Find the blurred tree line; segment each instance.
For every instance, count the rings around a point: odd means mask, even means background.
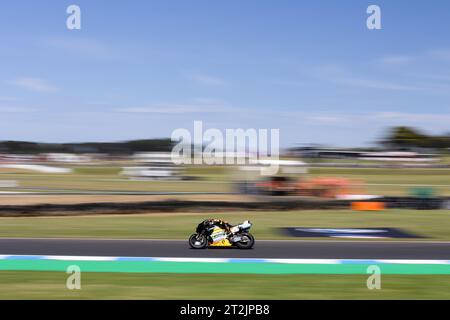
[[[387,147],[402,148],[406,149],[413,148],[421,148],[442,149],[446,149],[450,148],[450,132],[445,135],[439,136],[428,135],[415,128],[408,127],[404,126],[397,127],[391,128],[388,134],[385,138],[381,140],[381,144]]]
[[[19,141],[0,141],[0,153],[21,154],[60,153],[102,153],[116,155],[122,154],[126,155],[138,152],[170,152],[175,143],[168,138],[152,139],[135,140],[119,142],[96,142],[74,143],[46,143]],[[428,135],[415,128],[403,126],[399,126],[390,129],[387,135],[379,142],[383,147],[401,149],[423,148],[438,149],[450,149],[450,133],[440,136]]]
[[[19,141],[0,141],[0,153],[19,154],[57,153],[94,153],[117,154],[132,154],[136,152],[171,152],[173,145],[172,139],[148,139],[146,140],[136,140],[120,142],[97,142],[75,143],[43,143]]]

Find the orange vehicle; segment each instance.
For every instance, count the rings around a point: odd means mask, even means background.
[[[333,177],[321,177],[306,179],[298,179],[298,180],[286,177],[280,177],[272,177],[265,181],[255,183],[255,186],[260,194],[273,195],[292,195],[307,196],[327,198],[335,198],[340,195],[356,194],[361,192],[355,189],[362,187],[363,183],[355,180],[350,180],[345,178]]]
[[[352,193],[350,189],[354,187],[353,183],[347,179],[343,178],[333,178],[322,177],[318,178],[314,178],[306,180],[300,180],[297,184],[296,190],[298,195],[308,196],[312,196],[328,198],[334,198],[339,195],[348,194]]]
[[[255,186],[260,193],[268,195],[288,195],[295,194],[296,188],[295,181],[287,177],[278,176],[274,176],[269,178],[269,179],[264,181],[255,183]]]

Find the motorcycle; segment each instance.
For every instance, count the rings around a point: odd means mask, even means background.
[[[203,222],[198,225],[196,229],[196,233],[192,234],[189,238],[189,244],[191,248],[198,249],[203,249],[209,246],[212,247],[236,247],[240,249],[249,249],[253,247],[255,240],[252,234],[249,233],[249,229],[253,226],[250,221],[245,221],[241,224],[230,227],[228,231],[216,225],[207,225]]]

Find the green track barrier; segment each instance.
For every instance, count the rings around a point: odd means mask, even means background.
[[[72,261],[50,260],[2,260],[0,263],[0,270],[17,271],[66,271],[68,266],[76,265],[80,268],[82,272],[112,272],[135,273],[177,273],[181,274],[204,273],[227,274],[367,274],[367,268],[371,265],[367,264],[294,264],[272,263],[234,263],[186,262],[141,261]],[[438,264],[377,264],[380,268],[382,274],[438,275],[450,275],[450,265]]]

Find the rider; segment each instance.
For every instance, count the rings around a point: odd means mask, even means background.
[[[207,225],[213,226],[217,226],[227,231],[228,232],[230,232],[230,228],[233,226],[228,223],[229,222],[219,219],[208,219],[203,221],[204,224]]]

